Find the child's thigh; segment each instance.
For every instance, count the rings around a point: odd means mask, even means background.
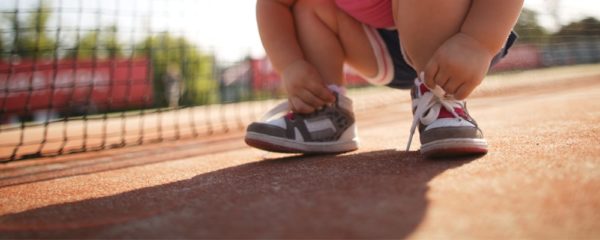
[[[450,1],[442,0],[392,0],[392,8],[396,25],[401,37],[401,43],[406,54],[412,65],[418,69],[423,69],[425,65],[436,50],[447,40],[459,31],[471,4],[472,0],[454,0]]]
[[[296,24],[305,24],[310,28],[315,28],[314,16],[329,29],[329,33],[326,33],[313,29],[312,33],[321,35],[332,33],[336,36],[343,50],[345,61],[357,70],[366,75],[372,74],[376,74],[377,70],[377,64],[374,53],[367,35],[361,23],[337,7],[335,1],[311,0],[299,0],[294,7],[294,12]],[[316,36],[311,39],[318,39],[324,36]],[[319,44],[319,42],[314,42],[314,44]],[[304,33],[310,32],[306,30]]]
[[[363,24],[345,13],[340,11],[339,22],[339,28],[338,36],[345,51],[346,62],[358,71],[367,76],[371,76],[377,74],[378,70],[376,55],[370,41]]]

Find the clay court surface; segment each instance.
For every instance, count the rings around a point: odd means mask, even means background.
[[[361,145],[360,151],[340,155],[304,156],[267,153],[246,147],[243,141],[243,131],[235,130],[206,137],[104,151],[13,162],[0,165],[0,238],[351,238],[482,239],[526,238],[539,239],[599,239],[600,232],[600,65],[589,65],[505,74],[489,77],[469,101],[469,111],[479,122],[490,145],[490,151],[486,156],[457,159],[422,159],[418,152],[418,140],[409,153],[404,151],[411,120],[408,92],[385,89],[371,89],[354,92]],[[377,102],[370,105],[363,101]]]

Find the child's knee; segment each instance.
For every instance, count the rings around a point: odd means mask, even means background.
[[[298,0],[293,6],[293,12],[296,14],[300,14],[308,12],[315,12],[313,11],[317,8],[321,1],[315,0]]]
[[[321,12],[334,6],[334,5],[333,1],[313,0],[297,0],[293,7],[293,11],[296,16],[305,14],[306,13],[314,13]]]
[[[314,20],[318,20],[326,25],[331,28],[335,28],[337,26],[338,16],[339,11],[334,1],[326,0],[298,0],[292,8],[295,20],[297,24],[305,24],[309,26],[309,27],[315,24]]]

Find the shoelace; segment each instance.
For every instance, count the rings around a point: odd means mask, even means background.
[[[413,102],[413,108],[416,102],[416,109],[413,116],[413,120],[406,150],[409,151],[416,128],[420,122],[425,125],[429,125],[438,118],[441,108],[443,107],[455,117],[459,119],[463,119],[456,113],[455,108],[462,108],[462,102],[454,99],[450,96],[445,96],[444,90],[437,86],[435,88],[421,95],[418,100]],[[415,84],[417,86],[423,85],[423,74],[420,78],[415,78]]]
[[[290,111],[290,105],[288,101],[284,101],[273,108],[262,116],[260,120],[261,122],[265,122],[273,119],[274,117],[279,116],[286,114],[289,114],[289,116],[293,117],[297,114],[295,113]],[[319,114],[317,113],[321,111],[325,108],[317,109],[317,110],[311,114],[305,114],[302,116],[310,116],[314,114]]]
[[[272,117],[278,116],[285,113],[289,112],[290,106],[289,108],[289,103],[286,101],[284,101],[276,106],[266,113],[264,114],[260,120],[261,122],[265,122],[270,120],[274,118]]]
[[[260,120],[261,122],[265,122],[273,119],[274,117],[279,116],[283,114],[290,114],[289,117],[294,117],[296,113],[290,111],[290,104],[288,101],[284,101],[273,108],[262,116]],[[346,91],[336,86],[333,86],[337,92],[344,92]],[[312,114],[316,114],[322,110],[327,106],[323,106],[325,107],[318,109],[313,113]],[[334,104],[329,104],[328,106],[331,106],[336,105]],[[330,88],[332,88],[331,85]]]

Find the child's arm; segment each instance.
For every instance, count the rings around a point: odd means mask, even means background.
[[[511,30],[514,26],[519,16],[523,4],[523,0],[474,0],[469,12],[461,28],[461,32],[473,38],[482,44],[490,53],[494,55],[498,53],[504,45]]]
[[[292,10],[295,0],[257,0],[257,20],[259,31],[263,45],[276,70],[280,73],[288,94],[288,99],[294,111],[302,113],[309,113],[329,102],[333,102],[335,98],[332,93],[328,90],[316,69],[309,63],[305,59],[297,39]]]
[[[447,93],[453,94],[456,99],[464,99],[480,84],[488,70],[491,60],[501,49],[505,43],[509,34],[517,19],[521,10],[523,0],[473,0],[472,4],[459,32],[442,44],[434,54],[424,69],[426,84],[431,87],[439,84]]]

